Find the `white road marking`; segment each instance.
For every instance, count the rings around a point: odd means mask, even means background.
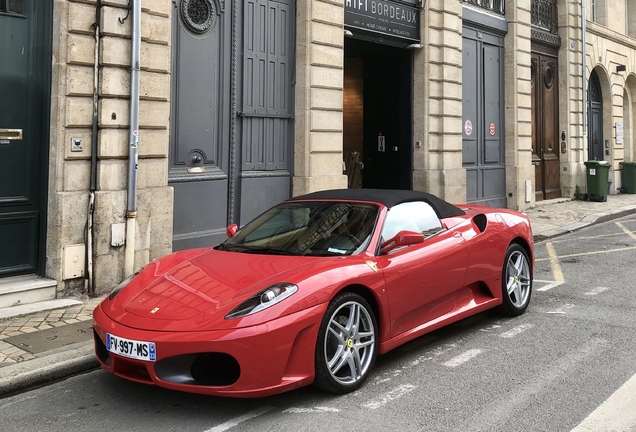
[[[273,409],[273,406],[265,406],[250,412],[244,415],[230,420],[205,431],[206,432],[223,432],[228,430],[238,425],[243,422],[259,416]]]
[[[523,332],[533,327],[535,325],[531,324],[523,324],[512,328],[512,329],[501,334],[500,337],[506,338],[510,338],[514,337]]]
[[[592,296],[597,295],[609,290],[611,288],[605,287],[599,287],[591,291],[585,293],[585,295]]]
[[[382,379],[377,379],[370,383],[370,385],[378,385],[387,382],[391,380],[391,378],[386,378]]]
[[[554,288],[564,283],[564,281],[553,281],[539,280],[535,279],[534,281],[533,279],[533,283],[540,282],[538,283],[543,283],[547,284],[545,285],[540,288],[536,289],[536,291],[544,292]]]
[[[576,427],[571,432],[596,431],[604,430],[611,431],[632,431],[636,426],[636,411],[634,408],[636,405],[636,374],[617,390],[584,420]]]
[[[478,349],[471,349],[462,354],[459,355],[444,363],[443,365],[449,367],[456,367],[468,361],[482,353],[482,350]]]
[[[282,413],[337,413],[341,411],[337,408],[325,407],[302,408],[293,407],[283,410]]]
[[[549,311],[546,313],[551,314],[566,314],[566,311],[564,310],[570,309],[574,307],[574,305],[570,304],[566,304],[564,305],[558,309],[553,311]]]
[[[404,395],[414,390],[417,386],[407,384],[398,387],[384,394],[368,403],[361,405],[364,407],[369,409],[374,410],[381,407],[394,400],[399,398]]]
[[[391,373],[392,377],[396,377],[400,375],[403,371],[399,369],[397,369],[390,372],[386,372],[372,380],[369,385],[378,385],[387,382],[391,380],[391,377],[386,377]],[[407,366],[402,367],[405,369],[406,367]]]
[[[417,357],[411,364],[412,366],[416,366],[420,363],[427,360],[431,360],[435,357],[438,357],[443,354],[457,347],[459,344],[453,343],[451,344],[446,344],[431,351]],[[463,342],[460,339],[459,343]]]
[[[496,329],[501,328],[501,325],[497,325],[496,324],[480,329],[480,331],[485,332],[491,332],[491,331]]]
[[[482,405],[478,413],[465,421],[463,425],[458,425],[455,429],[464,432],[491,430],[505,430],[504,425],[518,413],[524,411],[531,402],[540,398],[540,394],[549,386],[571,373],[576,366],[590,357],[603,351],[608,341],[593,337],[587,344],[574,351],[570,351],[567,355],[559,358],[552,364],[530,378],[516,383],[513,390]]]

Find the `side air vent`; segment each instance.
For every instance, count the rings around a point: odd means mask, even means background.
[[[473,221],[475,225],[478,229],[480,233],[484,232],[487,226],[487,219],[485,215],[483,214],[478,214],[480,215],[476,215],[473,219]]]

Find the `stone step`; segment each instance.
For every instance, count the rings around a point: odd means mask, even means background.
[[[51,310],[67,308],[84,304],[80,301],[75,299],[57,299],[51,300],[43,301],[4,308],[0,308],[0,320],[4,320],[26,315],[28,315]]]
[[[56,295],[57,281],[33,275],[25,275],[0,279],[0,309],[55,299]]]

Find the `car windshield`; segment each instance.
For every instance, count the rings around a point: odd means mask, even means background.
[[[219,249],[238,252],[314,256],[340,256],[356,254],[366,249],[376,224],[379,208],[375,205],[359,203],[313,201],[303,202],[282,203],[272,208],[249,223],[234,236],[221,245]]]

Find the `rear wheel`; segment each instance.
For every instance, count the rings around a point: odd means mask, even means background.
[[[529,258],[524,248],[515,243],[510,245],[507,251],[502,272],[502,286],[503,302],[499,310],[510,316],[517,316],[525,312],[529,304],[532,291],[532,277]]]
[[[315,385],[324,390],[336,393],[346,393],[356,390],[364,383],[373,367],[377,353],[377,325],[375,316],[371,307],[364,298],[354,293],[343,293],[335,297],[329,305],[322,321],[318,337],[315,355]]]

